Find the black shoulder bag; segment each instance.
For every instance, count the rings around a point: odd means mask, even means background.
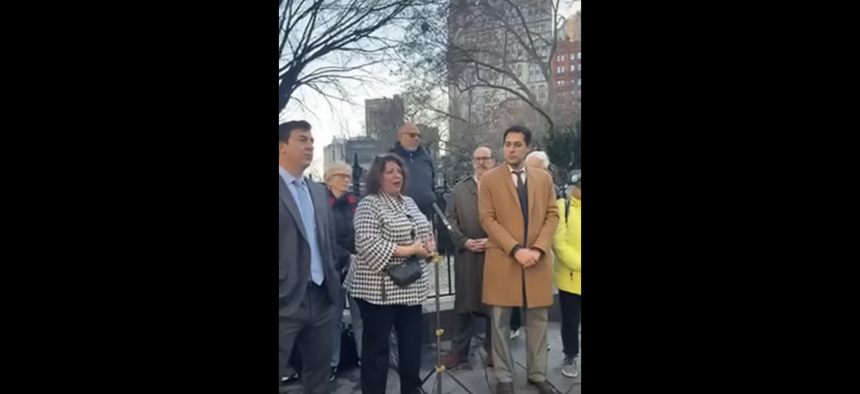
[[[387,269],[387,273],[395,284],[402,288],[405,288],[411,285],[420,279],[423,274],[423,270],[421,264],[421,257],[413,255],[407,258],[403,263],[395,265],[390,265]],[[412,217],[408,214],[406,215],[413,223],[413,228],[411,235],[413,242],[416,240],[416,231],[414,227],[415,225]]]

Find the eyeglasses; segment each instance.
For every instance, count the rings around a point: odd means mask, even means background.
[[[338,177],[346,181],[350,181],[352,177],[350,176],[352,175],[344,174],[334,174],[335,177]]]
[[[488,162],[493,160],[493,158],[491,157],[477,157],[472,159],[476,162]]]

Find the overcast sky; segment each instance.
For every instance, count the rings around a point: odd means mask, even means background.
[[[303,119],[309,121],[313,126],[313,133],[316,141],[315,154],[316,164],[321,165],[323,154],[323,148],[330,143],[334,136],[340,136],[346,134],[351,137],[363,135],[364,113],[364,101],[371,98],[390,97],[401,92],[399,82],[395,77],[391,77],[391,72],[386,66],[378,65],[370,71],[375,75],[385,77],[386,83],[363,84],[363,86],[351,85],[350,90],[354,93],[350,96],[357,105],[353,105],[335,100],[331,100],[331,105],[319,94],[309,89],[301,88],[296,95],[310,107],[311,111],[303,109],[292,100],[282,117],[284,119]],[[581,9],[581,1],[574,1],[562,0],[561,11],[562,16],[569,16]]]

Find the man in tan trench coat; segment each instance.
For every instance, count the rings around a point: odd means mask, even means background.
[[[455,279],[456,297],[454,310],[459,316],[459,327],[454,336],[450,354],[442,361],[446,368],[451,369],[468,362],[471,340],[475,332],[476,320],[480,317],[486,317],[488,322],[484,347],[487,354],[485,361],[488,366],[493,366],[492,362],[490,313],[483,303],[483,285],[485,250],[488,238],[480,223],[478,212],[478,193],[483,175],[496,166],[490,148],[478,147],[473,154],[472,161],[475,175],[457,184],[453,190],[451,202],[448,206],[447,216],[452,227],[452,238],[456,252],[455,259]]]
[[[527,333],[527,353],[528,381],[542,394],[557,394],[547,380],[547,336],[548,312],[553,303],[553,265],[551,251],[553,238],[559,219],[554,187],[549,172],[527,168],[524,161],[531,148],[532,132],[524,127],[514,126],[504,132],[504,154],[506,163],[486,173],[482,178],[479,200],[479,217],[488,237],[484,274],[483,302],[492,307],[493,338],[493,355],[498,384],[496,394],[512,394],[515,366],[510,349],[510,342],[502,339],[510,337],[510,318],[513,307],[525,308],[525,326]]]

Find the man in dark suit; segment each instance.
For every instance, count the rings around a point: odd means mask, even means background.
[[[282,391],[284,375],[293,346],[297,343],[302,357],[301,380],[305,394],[329,394],[330,360],[332,352],[333,321],[335,310],[333,301],[341,297],[339,276],[335,269],[331,250],[335,237],[333,218],[324,186],[307,179],[302,175],[312,162],[314,150],[311,125],[304,121],[297,121],[279,124],[279,385]]]

